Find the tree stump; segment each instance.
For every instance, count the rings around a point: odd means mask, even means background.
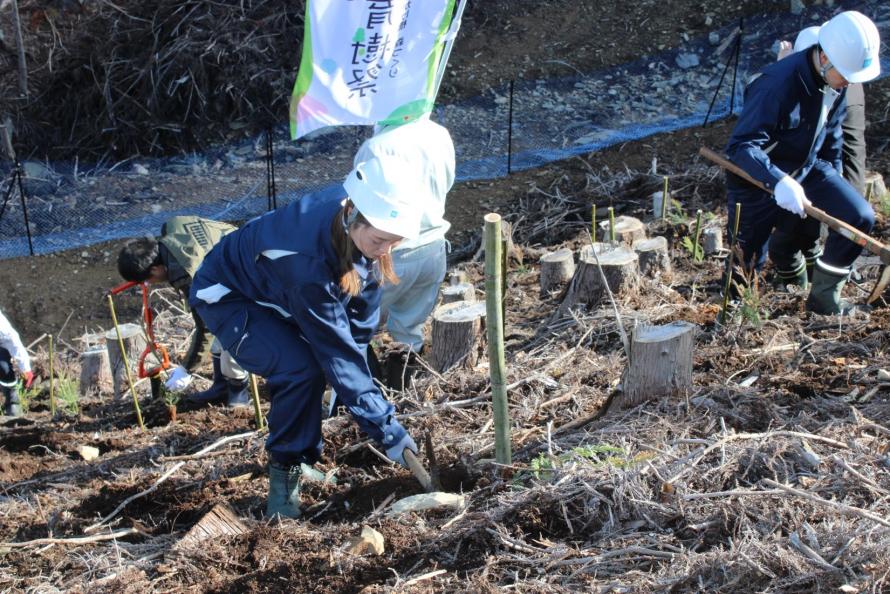
[[[453,270],[449,275],[449,285],[455,285],[469,282],[468,276],[466,271],[462,270]]]
[[[870,202],[879,206],[881,205],[887,193],[887,188],[882,177],[879,173],[871,171],[867,171],[865,177],[865,196]]]
[[[703,251],[706,256],[716,254],[723,250],[723,232],[722,228],[716,227],[703,228],[701,238]]]
[[[81,397],[91,393],[98,393],[107,392],[113,389],[112,375],[108,352],[106,347],[102,346],[80,353],[80,362],[81,368],[79,384],[79,390]]]
[[[641,240],[634,243],[633,248],[637,254],[639,259],[639,267],[642,274],[649,277],[654,278],[671,273],[671,262],[668,247],[668,243],[666,238],[662,236],[657,236],[652,238]]]
[[[540,260],[540,282],[541,292],[545,294],[557,289],[560,289],[570,281],[575,271],[574,255],[572,251],[566,247],[553,252],[545,254]]]
[[[594,252],[597,254],[601,254],[605,252],[610,251],[615,248],[612,244],[608,243],[595,242],[591,245],[586,245],[580,248],[578,254],[578,262],[588,260],[594,261]]]
[[[696,325],[686,322],[679,321],[661,326],[642,326],[635,329],[632,338],[630,358],[622,383],[623,392],[614,401],[619,407],[628,408],[653,398],[683,393],[692,386],[693,350]]]
[[[465,282],[445,286],[442,290],[442,304],[447,304],[457,302],[475,302],[475,288],[472,284]]]
[[[444,372],[460,363],[473,367],[477,362],[482,335],[483,323],[486,311],[486,303],[455,302],[438,307],[434,312],[431,331],[432,341],[432,362],[437,371]]]
[[[114,399],[120,399],[124,390],[128,389],[128,380],[116,331],[112,329],[105,334],[108,355],[112,379]],[[128,323],[119,326],[120,332],[131,373],[135,379],[138,365],[138,359],[147,344],[140,325]]]
[[[503,220],[501,224],[503,253],[505,254],[505,262],[506,266],[504,269],[505,273],[509,267],[515,267],[523,265],[523,254],[522,249],[516,246],[512,239],[512,224]],[[472,259],[475,261],[484,260],[485,245],[484,240]]]
[[[591,254],[589,258],[582,259],[579,263],[563,304],[569,307],[579,304],[584,304],[590,307],[597,307],[607,299],[607,286],[603,282],[603,275],[613,295],[620,295],[638,286],[639,282],[638,256],[631,248],[621,245],[597,253],[599,264],[602,268],[602,276],[598,269],[597,262]]]
[[[637,218],[622,215],[615,219],[615,242],[632,246],[635,241],[646,239],[646,229],[644,224]],[[610,242],[610,223],[608,219],[599,223],[601,231],[601,238],[602,242],[606,243]]]

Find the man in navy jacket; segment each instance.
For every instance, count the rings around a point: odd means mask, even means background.
[[[874,23],[856,10],[839,14],[822,26],[819,33],[819,44],[766,67],[747,87],[744,108],[726,149],[730,159],[774,193],[767,193],[732,174],[727,175],[729,213],[734,213],[736,202],[742,205],[738,241],[743,253],[743,266],[758,270],[766,260],[768,238],[784,210],[805,219],[804,205],[811,204],[867,233],[874,224],[874,214],[869,204],[842,176],[842,124],[846,108],[846,88],[849,83],[870,81],[880,73],[879,55],[880,39]],[[861,247],[831,231],[822,256],[816,263],[807,309],[817,313],[828,314],[840,313],[844,308],[839,296]],[[778,268],[792,266],[787,262],[775,262]]]

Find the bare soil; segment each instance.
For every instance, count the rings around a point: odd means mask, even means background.
[[[139,431],[130,401],[112,402],[107,395],[81,398],[79,412],[50,417],[46,341],[34,346],[39,389],[24,420],[5,420],[0,430],[0,588],[8,591],[166,592],[495,592],[509,587],[524,592],[746,592],[883,591],[889,574],[890,385],[886,302],[868,315],[841,320],[804,313],[802,294],[773,292],[765,283],[749,309],[758,313],[718,326],[721,258],[695,262],[681,244],[699,207],[725,226],[722,176],[695,156],[699,146],[722,147],[733,122],[653,137],[500,179],[460,183],[448,197],[456,265],[482,290],[482,263],[472,261],[484,212],[501,212],[514,226],[514,238],[524,257],[508,274],[506,342],[515,457],[508,469],[494,465],[488,368],[456,369],[442,376],[422,371],[410,389],[390,395],[414,437],[432,436],[443,490],[465,494],[466,509],[388,516],[388,502],[423,491],[411,475],[375,456],[346,414],[324,421],[325,455],[317,469],[336,474],[337,484],[305,482],[302,520],[266,521],[262,516],[267,485],[262,433],[256,433],[253,411],[180,406],[177,422],[170,423],[164,403],[141,397],[146,431]],[[741,2],[709,10],[694,2],[589,3],[491,0],[470,4],[452,61],[445,99],[469,96],[512,78],[537,78],[622,63],[751,14],[787,9],[785,2]],[[555,319],[561,295],[539,295],[537,260],[545,250],[586,245],[591,203],[648,221],[649,233],[667,235],[672,245],[674,273],[617,298],[626,332],[636,324],[687,321],[698,325],[692,390],[626,410],[607,409],[627,363],[617,322],[609,306]],[[113,264],[120,241],[69,252],[0,262],[0,307],[29,342],[51,332],[60,351],[53,373],[76,377],[80,336],[112,326],[103,292],[119,282]],[[889,78],[868,86],[870,168],[890,178]],[[172,545],[221,501],[230,505],[248,528],[246,534],[207,540],[197,549],[174,550]],[[685,210],[667,222],[652,221],[645,209],[662,179],[648,173],[654,156]],[[351,556],[345,545],[366,524],[382,533],[387,548],[382,556]],[[120,319],[134,320],[140,309],[135,295],[116,299]],[[197,459],[184,459],[224,436],[248,434]],[[129,528],[137,531],[117,539],[88,543],[64,542]],[[86,463],[76,451],[83,444],[99,448],[100,458]],[[154,301],[165,320],[177,318],[170,304],[156,297]],[[877,235],[887,241],[887,213],[880,213]],[[878,270],[864,265],[862,284],[867,287]],[[134,497],[112,519],[102,520],[130,497]],[[176,333],[161,323],[162,341]],[[862,299],[851,285],[848,297]]]

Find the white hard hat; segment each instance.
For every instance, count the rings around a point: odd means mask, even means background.
[[[811,26],[801,30],[796,37],[793,47],[793,52],[800,52],[818,43],[819,33],[821,26]]]
[[[425,191],[415,198],[425,202],[429,200],[444,206],[445,196],[455,181],[455,151],[452,139],[446,128],[426,118],[422,118],[399,126],[385,128],[364,142],[358,150],[354,161],[356,165],[375,156],[389,155],[401,158],[410,163],[412,169],[420,178],[420,182]]]
[[[356,208],[373,227],[406,239],[414,239],[420,234],[421,210],[416,198],[423,189],[418,176],[411,168],[411,164],[398,156],[388,155],[378,155],[356,164],[344,182],[344,188]]]
[[[876,78],[880,73],[880,36],[875,25],[869,18],[857,11],[845,11],[835,16],[820,28],[818,40],[821,47],[835,69],[850,83],[862,83]]]

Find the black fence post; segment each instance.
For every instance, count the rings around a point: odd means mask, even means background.
[[[512,170],[512,140],[513,118],[514,85],[514,80],[511,79],[509,86],[509,98],[508,121],[508,140],[507,171],[507,175],[510,175]]]

